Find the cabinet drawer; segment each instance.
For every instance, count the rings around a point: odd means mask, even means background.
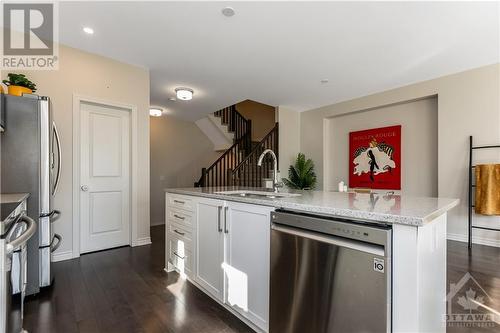
[[[169,232],[172,236],[181,240],[185,242],[186,246],[191,248],[192,246],[192,229],[183,225],[169,221],[168,224]]]
[[[183,273],[192,278],[193,267],[192,248],[179,238],[178,238],[171,234],[170,233],[168,239],[169,259],[170,263],[182,274]]]
[[[167,204],[168,206],[185,210],[192,212],[194,208],[193,199],[186,196],[173,195],[169,194],[167,196]]]
[[[193,214],[190,212],[181,210],[173,207],[169,207],[168,212],[168,223],[173,222],[191,228],[193,224],[192,225],[193,219]]]

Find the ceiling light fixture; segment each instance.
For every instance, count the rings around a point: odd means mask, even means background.
[[[231,17],[231,16],[235,15],[235,12],[234,8],[230,7],[227,7],[223,8],[221,12],[222,12],[223,15],[227,17]]]
[[[158,117],[162,116],[163,112],[162,109],[158,108],[150,108],[149,112],[150,116],[157,117]]]
[[[90,34],[88,35],[94,34],[94,30],[92,28],[88,27],[84,27],[83,30],[85,33]]]
[[[320,82],[323,84],[325,84],[329,82],[329,79],[322,79]]]
[[[181,87],[182,88],[176,88],[175,90],[177,99],[179,99],[185,101],[191,100],[193,97],[194,90],[193,92],[193,90],[189,88],[185,88]]]

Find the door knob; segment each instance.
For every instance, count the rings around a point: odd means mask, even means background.
[[[87,189],[89,189],[87,185],[82,185],[81,188],[81,190],[85,192],[89,190]]]

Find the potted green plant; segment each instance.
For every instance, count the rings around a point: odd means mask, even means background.
[[[8,78],[2,82],[8,86],[8,93],[11,95],[20,96],[24,93],[28,93],[28,94],[32,93],[36,91],[36,85],[31,81],[23,74],[8,73]]]
[[[284,178],[283,180],[284,184],[290,188],[295,189],[307,190],[314,189],[316,182],[316,175],[314,169],[314,162],[310,159],[306,159],[304,153],[299,153],[296,160],[294,165],[290,165],[289,170],[289,178]]]

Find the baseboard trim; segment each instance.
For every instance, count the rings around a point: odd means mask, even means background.
[[[497,240],[473,236],[472,239],[473,244],[485,245],[487,246],[500,247],[500,240]],[[458,234],[448,233],[447,235],[447,239],[450,240],[462,242],[468,243],[468,238],[467,236],[462,234]]]
[[[139,238],[133,241],[132,243],[132,247],[147,245],[151,244],[151,238],[149,237],[142,237],[144,238]]]
[[[73,259],[73,253],[71,250],[69,251],[60,252],[52,254],[51,259],[52,262],[56,262],[68,260]]]
[[[151,222],[150,225],[151,226],[165,225],[165,221],[159,221],[155,222]]]

